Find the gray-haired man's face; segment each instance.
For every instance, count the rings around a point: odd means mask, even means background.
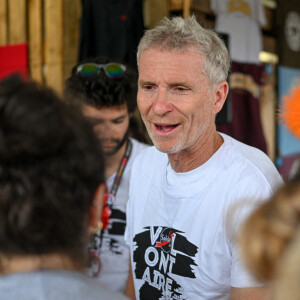
[[[183,52],[162,50],[157,48],[150,48],[142,53],[139,64],[138,98],[137,99],[139,108],[149,134],[154,144],[160,151],[168,153],[177,153],[186,150],[194,149],[196,150],[203,146],[207,135],[210,135],[212,130],[215,129],[215,118],[216,110],[214,100],[215,95],[210,88],[209,81],[202,71],[203,69],[203,58],[200,53],[193,48],[190,48]]]

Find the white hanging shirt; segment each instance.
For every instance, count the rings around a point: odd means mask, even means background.
[[[216,21],[215,30],[221,33],[225,33],[229,35],[229,51],[231,60],[239,62],[250,63],[259,63],[259,54],[262,49],[262,36],[260,27],[266,24],[264,8],[260,0],[210,0],[211,9],[212,9],[216,16]]]

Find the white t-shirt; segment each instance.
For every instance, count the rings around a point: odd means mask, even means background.
[[[127,206],[127,226],[125,234],[125,239],[130,246],[135,290],[137,299],[149,300],[164,299],[230,299],[230,287],[249,287],[258,285],[250,275],[241,262],[235,240],[236,233],[247,214],[262,201],[267,198],[283,183],[279,174],[271,161],[264,153],[257,149],[243,144],[222,133],[225,142],[216,153],[203,165],[189,172],[183,173],[177,173],[173,171],[169,164],[167,155],[152,147],[141,152],[134,162],[130,184],[129,200]]]
[[[234,61],[246,63],[259,63],[259,54],[262,49],[262,36],[260,26],[266,23],[264,8],[260,0],[210,0],[211,8],[216,16],[215,31],[222,33],[227,33],[229,36],[229,51],[231,59]]]
[[[112,215],[110,216],[108,229],[98,232],[94,241],[97,247],[101,264],[100,274],[97,277],[101,283],[113,290],[124,292],[128,278],[129,264],[129,249],[124,240],[124,235],[126,224],[126,206],[129,196],[129,181],[133,162],[138,153],[149,145],[141,143],[134,139],[130,138],[132,142],[132,151],[127,163],[118,188],[117,193],[112,205]],[[107,181],[108,190],[111,190],[116,173],[113,173]]]

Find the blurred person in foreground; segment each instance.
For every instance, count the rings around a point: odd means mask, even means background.
[[[109,290],[84,274],[87,261],[87,245],[90,233],[99,229],[104,189],[104,161],[101,149],[91,127],[84,119],[79,110],[64,104],[52,90],[29,81],[24,83],[18,76],[12,76],[0,82],[0,294],[1,299],[54,299],[125,299],[125,297]]]
[[[277,192],[270,200],[259,207],[248,219],[245,223],[240,234],[239,240],[241,245],[243,257],[247,265],[257,279],[270,284],[271,299],[300,299],[300,287],[299,289],[300,272],[300,178],[298,177],[288,182]]]
[[[116,62],[104,57],[97,57],[80,63],[73,68],[71,77],[66,81],[65,90],[66,98],[71,102],[79,104],[86,119],[91,123],[98,138],[102,145],[106,170],[105,177],[107,189],[103,221],[103,228],[95,234],[89,246],[92,265],[88,273],[110,288],[124,293],[127,281],[129,269],[129,248],[124,239],[124,235],[126,223],[126,205],[128,200],[129,180],[133,161],[139,152],[148,146],[132,137],[132,135],[140,138],[143,134],[135,135],[141,131],[133,121],[136,108],[137,78],[136,72],[125,64]]]
[[[259,150],[241,143],[226,135],[216,132],[215,120],[216,114],[221,110],[228,92],[227,76],[230,63],[227,48],[214,31],[202,28],[194,17],[186,19],[178,17],[171,19],[165,18],[153,29],[146,31],[138,47],[138,66],[139,72],[137,101],[140,112],[154,146],[141,152],[134,162],[131,178],[127,214],[127,227],[125,236],[131,250],[132,273],[128,281],[126,294],[133,298],[142,299],[233,299],[266,299],[266,289],[254,279],[245,267],[241,259],[234,234],[228,230],[226,223],[232,216],[229,212],[232,207],[241,202],[241,209],[236,212],[232,221],[238,229],[248,212],[243,204],[249,201],[253,207],[268,198],[282,183],[282,179],[270,159]]]
[[[239,237],[244,259],[249,268],[258,280],[264,281],[270,283],[271,299],[277,300],[294,299],[300,299],[300,287],[299,283],[300,277],[300,171],[298,166],[294,171],[291,177],[284,187],[277,191],[269,201],[262,205],[251,214],[242,229]],[[297,139],[300,139],[300,85],[293,87],[288,94],[284,95],[281,105],[279,109],[278,118]]]

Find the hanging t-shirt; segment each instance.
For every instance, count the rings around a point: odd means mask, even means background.
[[[160,152],[154,147],[142,151],[133,164],[127,210],[127,223],[125,238],[130,245],[135,291],[137,299],[150,300],[168,299],[211,300],[217,299],[221,300],[230,299],[230,287],[240,288],[258,286],[243,265],[236,242],[236,232],[250,211],[273,193],[283,182],[276,168],[267,156],[259,150],[241,143],[226,135],[222,134],[224,142],[217,152],[204,164],[194,170],[183,173],[175,173],[170,166],[167,154]]]
[[[210,0],[211,8],[216,16],[216,22],[215,29],[217,32],[226,33],[229,35],[229,52],[232,60],[239,62],[252,63],[259,63],[259,54],[262,49],[262,36],[260,26],[266,23],[264,8],[260,0]]]
[[[95,243],[97,248],[101,265],[100,266],[100,272],[97,277],[101,283],[113,290],[123,292],[125,289],[128,277],[129,265],[129,249],[124,240],[124,235],[126,224],[126,206],[129,196],[129,181],[133,162],[138,153],[147,147],[147,145],[139,142],[131,138],[132,146],[132,152],[123,173],[117,192],[116,196],[113,200],[112,207],[112,213],[109,219],[109,224],[107,230],[102,230],[97,233],[93,242]],[[109,190],[111,190],[114,180],[116,174],[114,172],[106,182]],[[94,269],[98,267],[96,266],[90,269],[90,274],[94,273]]]
[[[231,95],[232,115],[232,123],[216,125],[218,130],[231,136],[239,141],[259,149],[266,153],[267,153],[267,146],[262,126],[259,100],[261,96],[261,88],[264,66],[255,64],[248,64],[233,62],[232,61],[230,78],[229,79]]]
[[[143,0],[84,0],[82,3],[82,14],[80,28],[79,61],[90,57],[103,56],[121,60],[136,68],[136,52],[139,41],[143,34],[144,29],[143,12]]]
[[[4,46],[0,46],[0,80],[13,74],[17,74],[21,75],[25,80],[28,75],[28,45],[24,43],[22,44],[8,45]]]

